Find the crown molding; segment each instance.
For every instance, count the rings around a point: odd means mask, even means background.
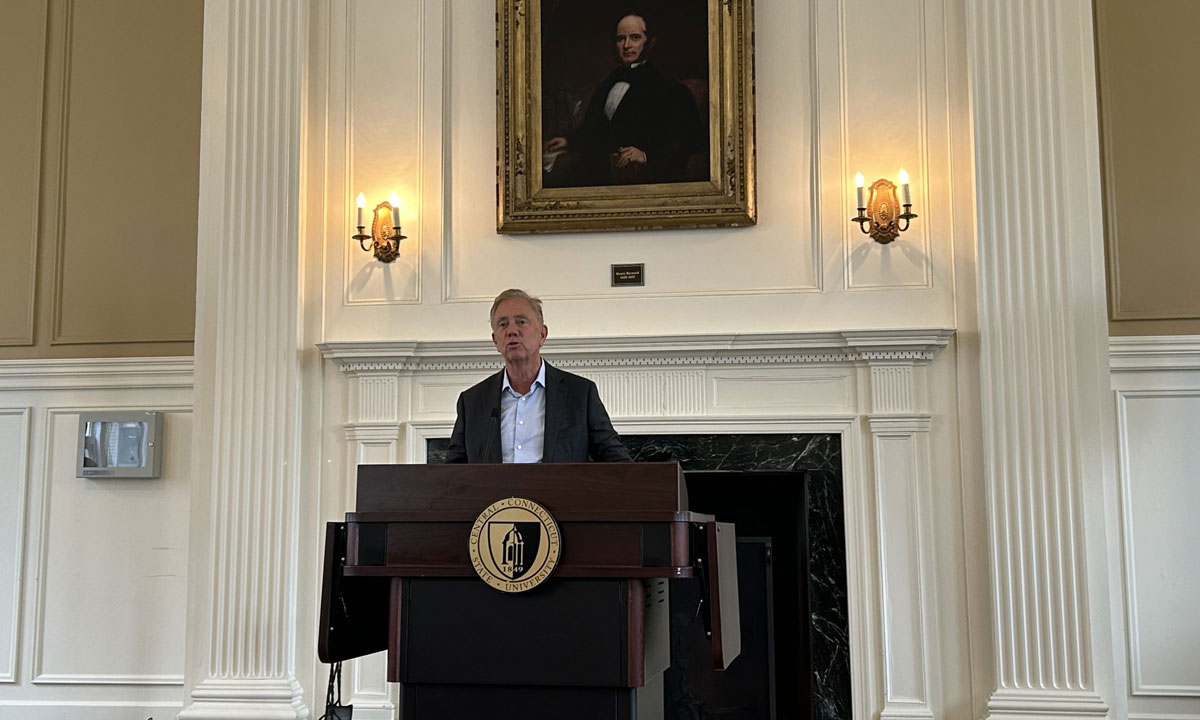
[[[1200,335],[1176,335],[1174,336],[1145,336],[1109,337],[1109,346],[1110,368],[1114,371],[1196,370],[1200,368]]]
[[[92,389],[155,388],[171,387],[188,388],[193,387],[194,361],[192,356],[173,357],[99,358],[40,359],[0,360],[0,390]]]

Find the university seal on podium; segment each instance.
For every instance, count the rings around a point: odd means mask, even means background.
[[[489,506],[478,516],[471,529],[469,539],[469,551],[472,564],[478,575],[493,588],[510,593],[523,592],[537,586],[547,579],[558,564],[561,548],[561,539],[557,523],[544,507],[531,500],[514,497],[498,501]]]

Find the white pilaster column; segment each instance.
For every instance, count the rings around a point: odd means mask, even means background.
[[[968,0],[971,88],[975,130],[978,216],[978,278],[981,343],[981,404],[992,582],[996,688],[987,703],[992,718],[1104,718],[1109,710],[1097,689],[1096,675],[1106,663],[1096,661],[1108,630],[1094,604],[1106,602],[1102,592],[1089,592],[1105,569],[1089,553],[1105,554],[1104,535],[1088,536],[1087,507],[1103,495],[1109,418],[1103,398],[1109,378],[1100,366],[1107,338],[1099,193],[1098,141],[1090,0]]]
[[[937,716],[939,667],[935,634],[937,619],[933,604],[934,593],[930,540],[930,418],[926,410],[928,403],[923,387],[927,360],[893,360],[885,352],[863,353],[869,364],[870,407],[865,409],[871,435],[871,453],[875,492],[883,641],[883,703],[880,720],[932,720]]]
[[[407,387],[396,369],[367,367],[346,370],[350,381],[349,420],[344,427],[349,450],[344,511],[354,510],[358,464],[391,464],[400,462],[401,401],[407,402]],[[342,672],[349,683],[347,704],[353,704],[355,717],[365,720],[391,720],[397,716],[387,678],[387,659],[385,651],[349,661]]]
[[[296,674],[296,638],[314,629],[297,625],[300,426],[301,416],[298,264],[300,241],[300,139],[307,3],[302,0],[206,0],[205,21],[197,291],[195,484],[202,499],[193,518],[194,562],[189,620],[187,684],[191,702],[179,717],[193,720],[252,718],[291,720],[309,717]]]

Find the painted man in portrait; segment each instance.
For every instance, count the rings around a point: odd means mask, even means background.
[[[573,132],[548,138],[543,145],[543,179],[545,187],[569,187],[681,182],[708,179],[706,126],[698,106],[704,90],[694,91],[660,71],[653,58],[658,39],[655,27],[643,12],[623,14],[616,20],[614,42],[618,63],[592,94],[579,127]]]

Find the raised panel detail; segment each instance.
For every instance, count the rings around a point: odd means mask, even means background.
[[[418,380],[416,384],[417,392],[417,399],[415,411],[416,415],[421,417],[430,416],[442,416],[455,413],[458,396],[461,392],[477,382],[473,379],[469,381],[464,380],[454,381],[432,381]]]
[[[1200,696],[1200,617],[1196,612],[1196,598],[1200,596],[1200,576],[1195,572],[1196,558],[1200,556],[1200,525],[1194,520],[1200,512],[1200,483],[1195,482],[1196,468],[1200,467],[1200,447],[1195,443],[1195,428],[1200,427],[1200,389],[1123,391],[1118,392],[1118,426],[1120,442],[1120,472],[1126,557],[1126,622],[1129,638],[1129,663],[1132,695]]]
[[[690,416],[703,414],[703,385],[704,371],[697,369],[664,369],[630,372],[586,371],[579,372],[595,382],[610,417],[653,417],[679,415]]]
[[[26,408],[0,408],[0,467],[6,480],[0,483],[0,683],[15,682],[21,623],[20,601],[22,590],[22,560],[24,552],[25,510],[28,482],[28,451],[30,410]]]
[[[727,371],[712,373],[712,407],[718,412],[763,411],[803,408],[810,411],[851,412],[853,408],[853,395],[848,374],[810,373],[799,371],[790,376],[781,376],[779,372],[765,373]]]
[[[372,208],[396,191],[401,199],[402,229],[408,238],[400,243],[400,255],[393,263],[382,264],[349,238],[340,244],[345,260],[345,304],[354,305],[415,303],[420,301],[421,234],[418,230],[423,174],[420,162],[425,130],[422,112],[427,99],[424,90],[425,62],[440,62],[439,56],[428,57],[424,51],[425,4],[414,0],[354,0],[348,3],[345,41],[353,68],[406,68],[403,72],[388,71],[386,83],[376,71],[354,72],[348,77],[347,116],[350,126],[351,150],[348,154],[352,193],[348,193],[346,230],[350,230],[354,213],[353,196],[360,192],[366,194],[368,223]],[[409,27],[406,42],[395,43],[396,28]]]
[[[190,412],[168,411],[165,415],[163,476],[158,480],[84,479],[74,477],[78,411],[52,409],[48,414],[45,464],[44,537],[33,679],[34,683],[151,685],[182,684],[186,622],[190,449],[192,418]]]
[[[824,38],[821,42],[839,41],[839,87],[841,94],[845,172],[834,187],[847,187],[848,206],[854,205],[853,173],[862,171],[868,186],[881,177],[898,184],[897,173],[902,167],[911,174],[914,211],[920,215],[899,238],[889,245],[879,245],[848,219],[855,211],[850,206],[839,219],[847,234],[845,251],[847,288],[876,289],[895,287],[932,287],[929,234],[935,219],[925,199],[933,196],[923,191],[933,182],[927,166],[928,106],[942,106],[946,101],[938,87],[944,65],[937,53],[944,41],[940,33],[929,34],[925,26],[928,0],[908,0],[884,3],[859,3],[840,0],[838,34]],[[885,52],[879,45],[880,38],[890,39]],[[938,58],[933,64],[924,60],[929,53]],[[931,104],[928,94],[931,89],[937,93]]]
[[[1150,3],[1131,3],[1124,0],[1096,0],[1096,47],[1107,216],[1105,226],[1109,266],[1108,278],[1111,319],[1117,321],[1189,319],[1188,332],[1200,331],[1200,294],[1195,291],[1194,270],[1200,262],[1200,248],[1186,232],[1180,232],[1177,215],[1179,209],[1189,206],[1198,186],[1193,162],[1186,161],[1200,153],[1200,138],[1195,131],[1194,117],[1200,110],[1200,98],[1193,92],[1179,92],[1179,77],[1164,68],[1195,68],[1200,61],[1200,44],[1195,43],[1195,26],[1200,20],[1200,4],[1186,0],[1162,0]]]
[[[47,6],[46,0],[9,0],[0,7],[0,83],[4,99],[0,104],[0,219],[0,258],[0,345],[33,345],[40,170]]]
[[[70,3],[64,97],[64,170],[60,182],[53,343],[171,342],[192,340],[194,324],[199,151],[201,43],[204,4],[199,0],[119,0]],[[262,207],[263,223],[273,223],[279,214]]]

